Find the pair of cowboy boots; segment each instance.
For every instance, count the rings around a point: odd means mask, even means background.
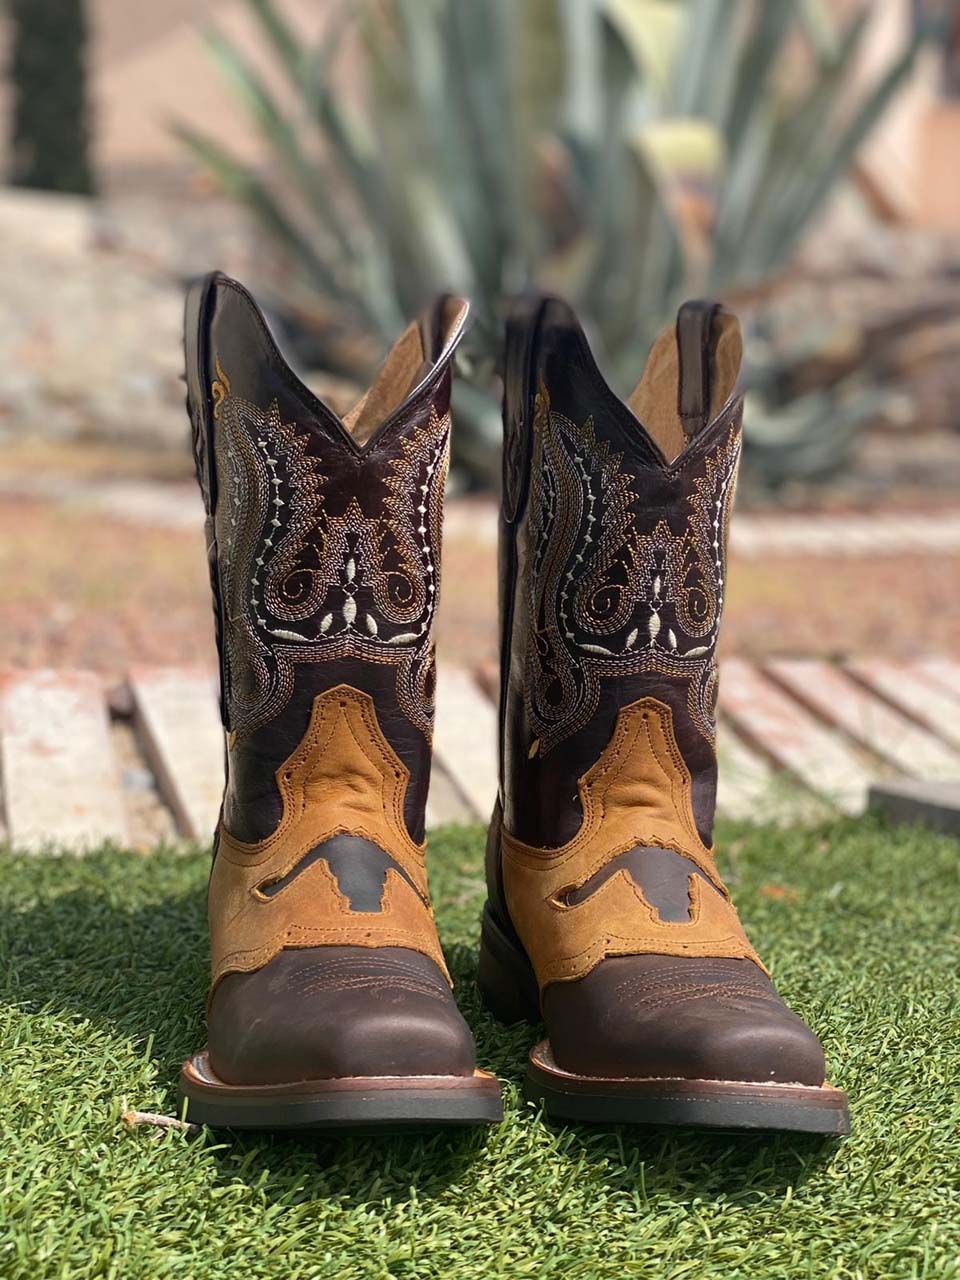
[[[570,308],[542,297],[519,306],[506,330],[504,471],[500,555],[501,626],[500,793],[490,830],[478,982],[487,1007],[503,1021],[545,1021],[548,1036],[530,1052],[526,1092],[555,1117],[845,1133],[846,1097],[827,1085],[819,1040],[783,1003],[744,933],[713,860],[715,651],[724,596],[726,535],[740,452],[739,325],[717,306],[690,302],[656,342],[638,388],[625,404],[606,387]],[[423,846],[435,683],[433,624],[437,606],[453,355],[466,323],[467,303],[443,296],[399,338],[369,391],[343,419],[313,396],[285,364],[253,299],[236,283],[217,273],[190,291],[187,307],[188,402],[205,505],[227,744],[227,778],[209,889],[212,966],[207,1047],[185,1063],[180,1082],[190,1118],[214,1125],[267,1128],[493,1123],[503,1115],[497,1080],[476,1066],[473,1038],[454,1001],[429,898]]]

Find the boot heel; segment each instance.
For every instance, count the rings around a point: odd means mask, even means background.
[[[499,1021],[508,1025],[520,1022],[537,1023],[541,1021],[538,989],[534,973],[525,952],[509,939],[495,922],[488,906],[484,909],[479,956],[478,983],[484,1007]]]

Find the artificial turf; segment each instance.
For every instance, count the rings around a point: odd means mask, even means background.
[[[504,1276],[596,1280],[657,1276],[657,1280],[960,1277],[960,977],[960,846],[951,840],[862,820],[802,831],[726,828],[723,864],[750,932],[790,1002],[814,1023],[825,1041],[833,1081],[852,1094],[854,1134],[848,1141],[616,1128],[548,1128],[517,1092],[531,1031],[501,1028],[480,1010],[474,985],[482,839],[476,830],[447,830],[432,840],[431,873],[443,941],[484,1064],[505,1082],[506,1121],[490,1131],[338,1140],[129,1129],[120,1118],[127,1107],[172,1113],[179,1061],[203,1041],[206,854],[101,852],[83,860],[3,855],[0,885],[0,1276],[5,1280],[94,1277],[212,1280],[222,1277],[419,1279]]]

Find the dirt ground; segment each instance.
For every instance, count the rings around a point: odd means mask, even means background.
[[[206,653],[212,662],[212,622],[201,536],[194,528],[156,528],[111,517],[54,500],[5,497],[0,508],[0,665],[82,667],[118,678],[131,663],[190,664]],[[780,556],[767,560],[735,559],[731,567],[723,648],[743,656],[791,653],[831,656],[854,653],[899,657],[960,652],[960,556],[901,555],[877,559]],[[495,660],[496,554],[488,539],[471,536],[469,520],[451,521],[444,547],[443,596],[438,629],[440,655],[459,664],[477,665]]]

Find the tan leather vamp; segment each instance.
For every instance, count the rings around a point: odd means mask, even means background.
[[[578,782],[583,819],[579,833],[562,848],[541,849],[526,845],[503,832],[503,874],[509,915],[533,964],[540,985],[583,977],[606,956],[643,954],[748,958],[763,967],[747,938],[716,869],[712,851],[701,842],[692,813],[690,775],[674,737],[670,707],[654,698],[644,698],[621,710],[612,739],[595,765]],[[629,873],[620,869],[586,899],[570,905],[566,898],[618,855],[642,845],[674,850],[701,868],[710,883],[694,873],[689,878],[690,920],[678,923],[662,921]]]
[[[381,733],[371,697],[344,684],[317,696],[304,740],[275,775],[283,803],[283,816],[272,836],[258,843],[243,843],[222,828],[209,891],[213,988],[227,972],[258,970],[285,947],[323,946],[406,947],[428,955],[447,974],[427,893],[424,847],[411,841],[404,822],[404,800],[410,773]],[[410,878],[388,868],[379,912],[354,912],[325,861],[317,859],[271,897],[261,889],[287,876],[311,850],[340,832],[362,837],[382,848]]]

